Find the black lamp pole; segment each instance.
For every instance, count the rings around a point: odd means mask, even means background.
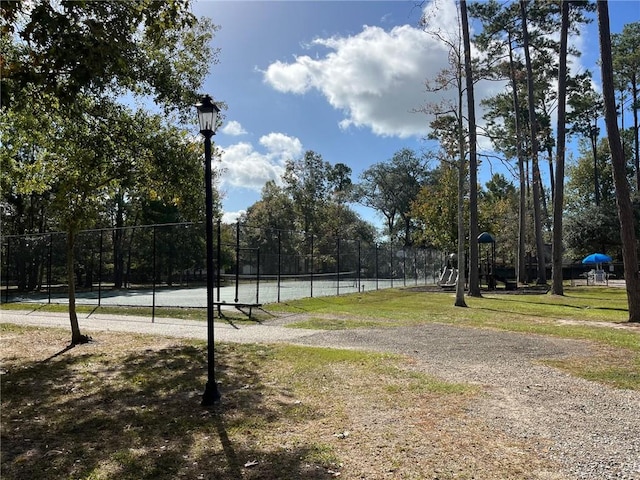
[[[597,155],[597,141],[600,130],[595,124],[591,128],[590,133],[592,145],[594,165],[594,182],[595,202],[596,206],[600,206],[600,199],[598,183],[598,178]]]
[[[206,222],[206,256],[207,284],[207,334],[208,348],[207,352],[208,368],[207,381],[201,402],[203,406],[209,406],[220,400],[221,396],[219,392],[215,378],[215,369],[214,362],[215,358],[214,343],[214,271],[213,230],[213,203],[211,138],[215,133],[219,109],[213,102],[209,95],[205,95],[196,106],[200,125],[200,133],[204,136],[205,156],[205,182]]]

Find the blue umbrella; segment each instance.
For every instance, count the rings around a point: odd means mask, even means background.
[[[612,258],[606,254],[598,253],[592,253],[584,258],[582,261],[583,264],[593,264],[608,263],[612,262]]]

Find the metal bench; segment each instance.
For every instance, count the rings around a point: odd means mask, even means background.
[[[235,302],[231,303],[222,301],[223,302],[213,302],[213,305],[217,307],[219,317],[223,317],[221,307],[225,306],[226,307],[233,307],[246,315],[250,318],[252,317],[252,312],[253,308],[261,308],[263,304],[259,303],[249,303]],[[249,312],[244,311],[243,308],[248,308]]]

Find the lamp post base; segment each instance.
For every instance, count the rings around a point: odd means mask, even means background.
[[[204,406],[211,406],[220,401],[221,395],[219,391],[215,382],[206,382],[205,390],[202,396],[202,400],[201,405]]]

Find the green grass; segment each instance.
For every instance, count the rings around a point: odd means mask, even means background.
[[[360,317],[373,317],[381,319],[391,319],[405,325],[416,321],[420,322],[427,316],[444,315],[453,318],[459,317],[458,311],[451,311],[454,295],[449,293],[431,293],[409,288],[407,289],[388,289],[332,297],[310,298],[269,305],[269,310],[294,313],[307,312],[317,312],[346,313]],[[566,318],[606,321],[625,321],[628,311],[625,291],[621,289],[605,288],[590,291],[578,288],[567,288],[566,296],[555,296],[547,294],[528,294],[517,295],[485,293],[482,298],[466,297],[467,304],[472,309],[497,310],[501,312],[526,314],[532,316]],[[482,319],[481,316],[463,309],[464,317],[471,315]]]
[[[97,314],[126,315],[147,317],[151,318],[154,312],[151,307],[94,306],[88,305],[76,305],[76,311],[80,314]],[[175,318],[187,320],[207,321],[207,313],[206,308],[155,307],[155,316],[159,318]],[[31,310],[35,312],[44,312],[63,313],[68,311],[68,304],[41,304],[30,302],[0,304],[0,310]],[[236,322],[252,322],[265,320],[271,317],[268,313],[259,309],[253,309],[251,320],[246,314],[234,309],[222,309],[224,319]],[[216,311],[216,321],[218,319]]]
[[[640,360],[640,328],[612,328],[617,324],[624,324],[628,319],[626,291],[618,288],[566,287],[564,297],[545,294],[485,294],[480,298],[466,297],[468,308],[453,307],[454,295],[450,293],[429,293],[415,289],[389,289],[331,297],[311,298],[264,306],[264,311],[257,310],[251,321],[241,312],[225,311],[225,318],[234,322],[270,321],[271,315],[305,314],[305,318],[288,326],[294,328],[337,330],[360,328],[390,328],[402,326],[416,326],[434,322],[464,327],[490,328],[515,332],[589,341],[601,346],[619,349],[634,361]],[[597,367],[591,362],[562,363],[562,367],[576,375],[625,388],[640,389],[636,362],[619,364],[618,358]],[[158,316],[205,320],[205,309],[163,309],[155,309]],[[151,309],[78,306],[79,311],[118,314],[151,315]],[[37,308],[43,311],[65,311],[65,305],[44,305]],[[24,304],[7,304],[1,308],[24,308]]]
[[[614,348],[620,354],[612,356],[608,353],[588,359],[572,359],[554,362],[553,366],[564,369],[575,375],[617,387],[640,390],[640,328],[615,328],[616,324],[625,324],[628,319],[626,291],[614,288],[567,288],[564,297],[545,294],[486,294],[481,298],[466,298],[468,308],[453,307],[454,295],[446,293],[427,293],[414,289],[393,289],[341,296],[298,300],[265,307],[271,311],[286,313],[306,313],[310,318],[289,326],[332,330],[356,328],[390,328],[402,326],[416,326],[434,322],[464,327],[489,328],[514,332],[588,341],[602,349]]]
[[[413,370],[409,357],[352,350],[313,348],[292,345],[216,344],[216,376],[223,386],[223,406],[213,411],[199,408],[199,398],[206,379],[206,343],[101,331],[98,341],[68,350],[68,330],[0,325],[2,344],[1,477],[11,480],[24,478],[139,479],[207,478],[232,479],[263,479],[327,478],[339,470],[344,478],[381,478],[389,475],[389,464],[406,474],[406,478],[468,478],[482,470],[488,479],[519,478],[539,457],[513,454],[513,440],[503,440],[498,432],[479,431],[464,415],[479,389],[465,385],[448,383]],[[422,292],[417,289],[398,289],[296,301],[265,307],[267,323],[271,314],[304,313],[306,318],[292,326],[317,329],[388,328],[437,322],[465,328],[487,328],[591,342],[593,356],[543,360],[545,364],[584,378],[618,388],[640,390],[640,328],[620,328],[627,318],[625,291],[607,288],[566,288],[566,296],[487,294],[482,298],[467,298],[468,308],[454,307],[452,294]],[[80,307],[85,312],[150,315],[150,309]],[[204,315],[204,309],[162,309],[169,316]],[[469,461],[467,439],[481,452]],[[66,306],[42,306],[42,311],[66,311]],[[3,309],[22,308],[26,306],[8,304]],[[413,449],[421,445],[431,445],[427,451]],[[534,452],[534,448],[523,447],[518,452]],[[460,419],[453,428],[449,423],[452,418]],[[541,471],[553,472],[552,468],[544,465]],[[445,474],[455,464],[456,472]],[[350,430],[349,437],[337,435]]]
[[[221,480],[327,478],[349,460],[353,478],[361,478],[353,458],[376,469],[380,459],[337,437],[337,433],[360,428],[359,439],[365,445],[378,441],[382,433],[397,437],[404,429],[403,422],[362,427],[359,415],[366,419],[401,413],[408,423],[416,420],[408,413],[421,401],[434,416],[439,403],[467,405],[476,390],[464,385],[451,384],[407,369],[403,356],[356,351],[289,346],[225,344],[217,345],[216,372],[225,401],[212,411],[198,406],[206,375],[206,345],[202,342],[107,332],[100,333],[100,341],[60,352],[67,339],[67,330],[0,325],[3,344],[2,357],[2,479],[30,478],[133,479],[217,478]],[[40,349],[28,348],[37,343]]]
[[[129,307],[107,306],[76,305],[76,312],[84,314],[92,314],[96,313],[103,314],[121,315],[144,316],[151,316],[153,311],[151,307]],[[206,320],[206,310],[201,308],[183,308],[155,307],[155,315],[159,317],[177,318],[199,320]],[[27,303],[6,303],[1,305],[1,310],[23,310],[27,309],[39,312],[50,312],[59,313],[68,311],[68,305],[65,303],[40,304],[31,302]]]
[[[435,322],[466,326],[504,329],[512,331],[553,335],[561,337],[596,340],[619,347],[640,349],[636,335],[595,326],[595,322],[624,323],[628,317],[625,292],[620,289],[599,289],[592,292],[571,288],[564,297],[542,294],[518,295],[486,294],[480,298],[466,297],[468,308],[453,307],[454,295],[445,293],[427,293],[409,289],[389,289],[366,293],[298,300],[280,304],[271,304],[266,307],[271,312],[308,314],[310,318],[290,326],[331,330],[341,328],[384,327],[412,326]],[[567,324],[574,321],[577,325]]]
[[[613,363],[610,358],[599,358],[560,360],[549,360],[544,362],[545,364],[562,369],[568,372],[591,381],[602,383],[617,388],[633,390],[640,390],[640,356],[634,356],[617,358]]]

